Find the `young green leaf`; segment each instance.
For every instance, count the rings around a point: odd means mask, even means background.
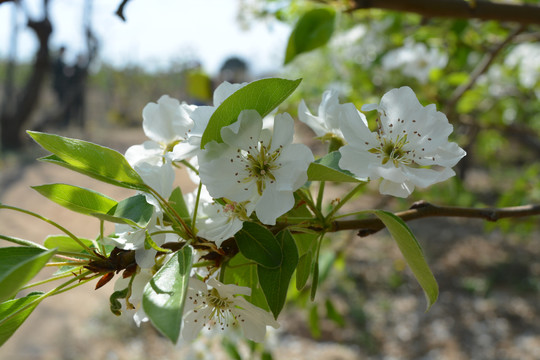
[[[308,322],[310,331],[312,336],[317,339],[321,336],[320,320],[318,312],[318,307],[316,303],[313,303],[309,312],[309,317]]]
[[[40,249],[47,250],[44,246],[39,244],[32,241],[27,240],[9,236],[4,235],[0,234],[0,239],[16,244],[21,246],[28,247],[38,248]]]
[[[256,110],[263,118],[267,115],[281,104],[297,87],[302,79],[293,80],[289,80],[277,78],[269,78],[252,82],[238,90],[226,99],[215,111],[212,115],[206,128],[201,140],[201,150],[209,142],[213,140],[218,142],[222,142],[221,133],[221,128],[236,122],[241,111],[251,109]]]
[[[115,200],[108,197],[98,192],[88,189],[71,185],[58,183],[56,184],[48,184],[31,187],[50,200],[73,211],[84,214],[89,215],[93,213],[102,213],[106,214],[111,208],[118,204]]]
[[[161,268],[144,288],[142,305],[145,312],[155,327],[175,344],[178,340],[181,329],[181,325],[185,300],[185,296],[187,291],[192,263],[192,248],[189,246],[184,246],[181,250],[175,253]]]
[[[54,254],[56,250],[43,250],[38,248],[28,247],[5,247],[0,249],[0,301],[3,301],[17,294],[20,288],[35,276],[45,265]]]
[[[268,304],[273,314],[276,319],[284,306],[291,278],[298,264],[298,251],[294,240],[291,234],[287,229],[277,234],[276,238],[281,247],[283,255],[283,260],[281,266],[276,269],[269,269],[259,265],[258,268],[258,276],[260,285],[265,295]]]
[[[366,212],[375,214],[385,225],[396,242],[407,263],[411,269],[414,275],[424,291],[427,302],[427,307],[426,311],[428,311],[438,298],[438,285],[425,259],[420,245],[406,223],[400,218],[389,212],[381,210],[371,210]]]
[[[342,315],[338,312],[330,299],[325,300],[325,306],[328,318],[335,322],[338,326],[343,327],[345,326],[345,320]]]
[[[309,181],[323,181],[346,182],[362,182],[366,180],[356,178],[351,172],[341,169],[338,164],[342,154],[338,151],[334,151],[310,164],[307,172]]]
[[[118,202],[117,205],[112,207],[106,214],[100,213],[93,213],[92,215],[100,219],[114,223],[127,224],[143,228],[149,223],[154,211],[154,207],[147,203],[145,196],[141,194],[136,195]]]
[[[40,301],[37,301],[43,293],[34,292],[22,298],[10,300],[0,303],[0,347],[7,341],[33,311]],[[18,311],[20,310],[27,306],[29,307],[19,312]]]
[[[263,226],[252,222],[244,222],[243,227],[235,236],[236,242],[241,253],[247,258],[263,266],[270,268],[276,268],[280,266],[282,262],[282,251],[279,243],[271,232]]]
[[[88,142],[81,140],[68,138],[57,135],[28,131],[28,134],[41,146],[55,155],[46,157],[43,160],[61,165],[78,172],[108,183],[119,186],[140,190],[146,190],[147,188],[143,181],[136,171],[132,168],[122,154],[114,150]]]
[[[190,214],[186,204],[181,190],[180,187],[176,187],[172,192],[169,198],[169,203],[179,216],[185,221],[190,220]]]
[[[334,9],[329,7],[323,7],[314,9],[305,13],[298,21],[290,36],[286,51],[284,65],[293,60],[299,54],[313,50],[326,44],[330,39],[333,32],[336,13]]]
[[[49,235],[44,241],[44,246],[48,249],[52,249],[56,248],[60,251],[69,252],[82,252],[84,249],[78,243],[74,241],[74,239],[66,235]],[[79,238],[79,240],[90,248],[94,246],[93,242],[89,239]]]

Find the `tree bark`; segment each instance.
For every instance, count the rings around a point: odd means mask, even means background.
[[[39,21],[29,20],[28,27],[33,30],[38,39],[39,45],[34,62],[32,71],[22,91],[18,94],[9,94],[15,101],[15,106],[9,106],[0,115],[0,143],[3,150],[14,150],[19,149],[22,145],[22,130],[30,118],[38,103],[44,81],[50,69],[50,57],[48,45],[50,36],[52,32],[52,26],[46,14],[44,19]]]
[[[461,0],[352,0],[352,7],[348,10],[353,10],[375,8],[405,12],[412,12],[427,17],[437,17],[471,19],[475,18],[483,20],[493,20],[503,22],[514,22],[525,25],[530,24],[540,24],[540,6],[528,4],[523,4],[505,3],[482,0],[469,1]]]

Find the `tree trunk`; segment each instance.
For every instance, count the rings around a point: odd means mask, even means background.
[[[15,101],[14,105],[6,107],[0,116],[0,143],[3,150],[14,150],[19,149],[22,145],[22,131],[38,104],[40,95],[44,81],[50,69],[50,57],[48,45],[49,39],[52,32],[52,26],[45,11],[45,19],[38,21],[28,20],[28,27],[34,31],[39,41],[39,47],[36,55],[32,72],[20,94],[5,94]]]

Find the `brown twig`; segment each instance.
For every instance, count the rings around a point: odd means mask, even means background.
[[[115,13],[117,16],[121,18],[121,20],[125,22],[126,20],[125,16],[124,15],[124,9],[129,0],[122,0],[122,1],[118,7]]]
[[[473,218],[483,219],[489,221],[496,221],[500,219],[540,215],[540,205],[529,205],[500,208],[477,208],[455,207],[438,206],[424,201],[417,202],[408,210],[396,213],[395,214],[403,220],[408,221],[428,217],[450,217]],[[358,235],[364,237],[376,233],[385,227],[383,223],[377,218],[368,218],[370,219],[352,220],[338,220],[333,222],[330,232],[359,229]]]
[[[352,10],[375,8],[398,11],[415,13],[427,17],[461,18],[466,19],[474,18],[484,20],[494,20],[504,22],[516,22],[522,24],[540,24],[540,7],[535,5],[525,4],[502,3],[483,0],[470,1],[458,0],[354,0],[350,0],[352,4]]]
[[[484,55],[483,59],[478,64],[471,74],[467,82],[461,85],[457,88],[455,90],[448,101],[445,106],[445,112],[449,118],[451,118],[457,103],[467,90],[472,88],[480,76],[486,72],[489,68],[499,53],[519,34],[526,28],[522,25],[509,34],[502,42],[498,44],[490,51]]]

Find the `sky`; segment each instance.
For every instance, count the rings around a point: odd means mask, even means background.
[[[99,56],[106,62],[118,67],[130,65],[139,65],[151,70],[159,70],[174,62],[195,58],[200,60],[205,70],[213,75],[217,73],[223,62],[228,56],[238,56],[247,60],[252,74],[263,74],[278,69],[282,64],[286,45],[291,29],[287,25],[274,21],[258,21],[251,24],[248,30],[243,30],[236,20],[239,8],[239,0],[129,0],[124,12],[128,22],[122,22],[114,13],[121,0],[93,0],[92,24],[100,45]],[[77,54],[85,50],[82,22],[84,0],[50,0],[50,15],[54,28],[50,43],[53,50],[63,45],[67,46],[67,62],[74,60]],[[13,22],[14,4],[5,3],[0,6],[0,57],[6,58],[9,53]],[[16,21],[20,26],[17,57],[22,60],[31,60],[37,44],[33,33],[25,29],[25,17],[20,13]],[[30,14],[39,18],[41,14],[41,0],[22,0]]]

